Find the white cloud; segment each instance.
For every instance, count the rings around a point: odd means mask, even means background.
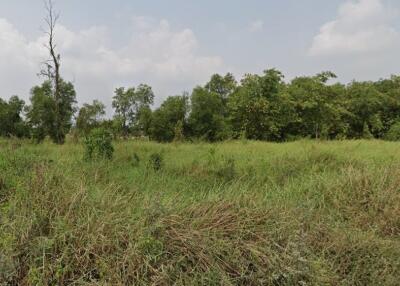
[[[101,100],[110,106],[113,89],[120,85],[136,85],[142,82],[148,83],[154,87],[158,103],[166,96],[172,93],[177,93],[207,79],[212,73],[219,72],[223,69],[223,62],[221,58],[216,56],[203,56],[198,53],[199,43],[192,30],[186,29],[175,31],[166,20],[157,21],[150,18],[136,17],[130,29],[132,35],[125,45],[116,48],[111,46],[112,37],[106,27],[94,27],[76,32],[59,25],[56,32],[57,47],[62,56],[62,70],[66,79],[74,81],[77,90],[80,103],[90,101],[96,98]],[[47,52],[44,46],[46,38],[41,37],[31,42],[8,21],[0,18],[0,57],[2,62],[0,66],[0,85],[7,96],[17,93],[27,99],[28,92],[31,86],[40,82],[36,75],[40,68],[40,63],[47,58]]]
[[[332,55],[355,54],[374,52],[380,52],[400,46],[400,33],[392,25],[395,15],[394,11],[385,6],[383,0],[358,0],[354,1],[348,0],[339,7],[338,17],[334,20],[323,25],[320,29],[319,34],[314,37],[312,45],[309,51],[310,55]]]
[[[258,32],[262,30],[264,26],[264,22],[261,20],[258,20],[254,21],[250,23],[249,28],[250,32]]]
[[[0,96],[6,98],[15,94],[22,95],[26,101],[27,97],[26,95],[33,84],[37,82],[37,78],[36,74],[40,71],[40,63],[42,60],[42,55],[47,53],[43,45],[36,41],[30,42],[7,21],[0,18],[0,80],[1,92]]]

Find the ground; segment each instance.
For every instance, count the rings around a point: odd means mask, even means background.
[[[159,144],[141,141],[116,142],[113,160],[85,160],[83,144],[70,142],[60,147],[48,142],[38,145],[16,140],[0,140],[0,285],[323,285],[398,285],[400,276],[400,144],[380,141],[344,141],[336,142],[302,141],[280,144],[246,141],[237,141],[214,144],[200,143]]]

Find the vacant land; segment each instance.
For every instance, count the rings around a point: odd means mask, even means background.
[[[85,161],[83,146],[71,143],[59,147],[50,143],[35,145],[20,141],[4,140],[0,142],[0,285],[273,285],[399,285],[400,274],[400,144],[375,141],[315,142],[308,141],[280,144],[241,141],[216,144],[161,144],[133,141],[115,143],[114,159],[110,161]]]

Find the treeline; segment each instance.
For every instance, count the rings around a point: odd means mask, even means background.
[[[113,119],[105,119],[105,105],[97,100],[85,104],[78,110],[76,106],[76,95],[73,85],[61,80],[58,97],[54,96],[54,88],[50,80],[31,90],[30,104],[26,105],[22,100],[14,95],[8,102],[0,99],[0,135],[5,136],[28,137],[40,142],[48,135],[57,144],[65,141],[59,139],[70,133],[77,137],[84,137],[97,127],[109,130],[116,137],[146,136],[153,140],[164,142],[199,139],[213,141],[242,138],[280,142],[302,138],[337,139],[377,138],[395,140],[400,139],[400,75],[374,82],[362,82],[354,81],[347,85],[337,83],[329,84],[337,76],[329,71],[308,77],[298,77],[286,84],[282,73],[274,69],[270,69],[261,74],[248,74],[238,83],[232,74],[220,75],[216,74],[203,86],[196,86],[192,92],[168,97],[155,111],[151,108],[155,96],[150,86],[142,84],[137,87],[116,89],[112,103],[115,113]]]

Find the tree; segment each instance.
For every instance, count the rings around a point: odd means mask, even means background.
[[[137,125],[135,126],[138,122],[141,109],[148,108],[153,104],[154,98],[154,94],[151,87],[144,84],[140,84],[135,90],[135,87],[130,88],[126,89],[123,87],[117,88],[114,95],[112,105],[115,110],[115,117],[121,124],[122,135],[125,137],[128,136],[130,130],[134,129]]]
[[[184,132],[184,125],[182,121],[180,119],[175,126],[174,131],[174,137],[173,141],[176,142],[180,142],[184,141],[185,137]]]
[[[224,76],[222,76],[218,74],[214,74],[211,78],[209,82],[205,85],[205,87],[209,92],[213,92],[219,95],[223,101],[227,102],[226,101],[228,98],[233,92],[237,86],[237,83],[232,73],[228,73]]]
[[[181,137],[178,139],[181,140],[185,131],[186,125],[186,120],[188,112],[188,98],[185,94],[181,96],[172,96],[167,98],[158,109],[154,111],[151,124],[150,131],[150,138],[162,142],[170,142],[174,140],[177,136]]]
[[[347,95],[349,99],[349,110],[353,115],[350,121],[351,131],[351,137],[356,138],[361,138],[365,136],[367,130],[376,138],[382,138],[385,133],[383,118],[387,106],[390,99],[386,94],[382,93],[376,88],[372,82],[352,82],[347,89]]]
[[[93,100],[92,104],[84,104],[82,108],[79,111],[78,116],[76,122],[76,126],[80,134],[88,134],[92,129],[96,128],[100,125],[104,115],[106,114],[105,109],[105,105],[101,102],[97,100]]]
[[[29,130],[22,118],[22,112],[24,108],[25,102],[16,96],[12,96],[8,102],[5,101],[0,98],[0,136],[4,136],[7,137],[12,136],[21,137],[25,137],[29,136]]]
[[[35,107],[31,110],[34,113],[42,103],[52,108],[47,111],[51,114],[45,114],[37,112],[34,116],[31,112],[31,116],[35,117],[37,122],[41,121],[46,122],[46,127],[36,127],[36,131],[44,132],[46,129],[46,133],[39,136],[41,138],[48,134],[56,144],[64,144],[66,135],[70,128],[73,114],[75,110],[73,105],[76,103],[76,94],[72,84],[64,82],[60,74],[61,60],[60,54],[56,52],[55,34],[56,26],[60,15],[54,10],[54,5],[52,0],[48,0],[45,4],[47,15],[45,19],[47,26],[46,34],[48,37],[48,41],[46,45],[50,55],[50,59],[44,63],[45,67],[40,73],[40,75],[45,76],[47,80],[41,87],[46,89],[45,93],[36,89],[36,93],[43,93],[35,99]],[[46,104],[43,102],[38,104],[37,100],[44,100],[43,95],[46,94]],[[52,117],[52,123],[47,122],[48,117]],[[40,115],[43,117],[42,120],[36,117]]]
[[[384,132],[388,132],[392,126],[400,121],[400,76],[393,75],[388,79],[382,79],[374,83],[374,86],[380,93],[385,95],[385,101],[382,107],[383,108],[380,117],[384,130]]]
[[[30,97],[31,105],[27,109],[27,118],[28,122],[32,129],[32,136],[36,142],[41,142],[49,133],[51,128],[54,121],[54,103],[52,95],[52,89],[51,84],[48,80],[40,86],[36,86],[31,89],[31,99]]]
[[[198,87],[193,90],[191,97],[191,112],[189,118],[189,123],[191,134],[195,137],[204,139],[210,141],[220,140],[229,137],[229,128],[224,116],[224,106],[222,98],[216,93],[208,90],[202,87]]]
[[[391,141],[400,141],[400,121],[393,124],[385,135],[385,139]]]
[[[337,77],[331,72],[324,72],[312,77],[299,77],[294,79],[288,87],[288,91],[292,99],[295,103],[295,107],[299,120],[290,125],[289,129],[295,136],[302,137],[310,136],[314,138],[326,138],[345,137],[349,127],[346,120],[350,116],[346,108],[345,87],[339,84],[327,85],[328,80]]]
[[[230,118],[236,138],[243,134],[249,139],[278,141],[284,139],[284,129],[294,118],[293,104],[286,92],[282,73],[274,69],[264,71],[264,75],[246,75],[242,81],[241,85],[231,97],[228,104]]]
[[[153,117],[153,113],[150,107],[148,106],[143,106],[139,111],[136,129],[138,133],[143,136],[150,136],[150,131],[152,123]]]
[[[72,117],[75,112],[76,94],[72,83],[67,83],[62,80],[60,82],[60,93],[58,101],[55,100],[53,87],[51,81],[46,81],[40,86],[35,86],[31,91],[31,105],[27,109],[27,120],[33,130],[33,137],[39,142],[43,140],[48,134],[55,143],[60,144],[64,142],[65,136],[69,131],[72,125]],[[60,143],[60,135],[62,135],[62,140]]]

